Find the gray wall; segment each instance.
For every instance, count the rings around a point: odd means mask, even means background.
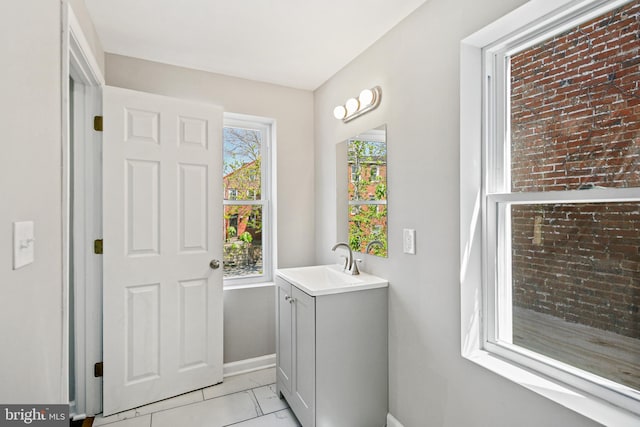
[[[275,353],[275,287],[262,287],[251,289],[225,290],[224,295],[224,362],[226,363]]]
[[[0,285],[0,403],[68,403],[65,353],[68,348],[62,344],[67,331],[62,313],[67,301],[62,282],[62,232],[61,49],[61,2],[46,0],[23,0],[16,2],[0,1],[0,55],[2,62],[0,85],[0,129],[2,153],[0,164]],[[35,262],[18,270],[12,270],[12,222],[32,219],[35,224]],[[82,0],[69,0],[99,63],[103,67],[103,52]]]
[[[538,427],[543,426],[588,426],[594,423],[460,357],[459,210],[459,50],[460,40],[522,4],[524,0],[451,1],[430,0],[338,73],[315,92],[316,232],[317,262],[335,262],[337,256],[329,250],[337,238],[335,211],[336,144],[351,136],[384,123],[388,124],[389,259],[367,257],[363,269],[389,279],[390,411],[405,427],[446,426]],[[331,116],[333,108],[361,90],[375,85],[383,87],[382,105],[376,110],[345,125]],[[402,228],[416,228],[417,255],[402,254]]]
[[[60,3],[56,1],[23,0],[18,2],[0,1],[0,57],[2,61],[0,77],[0,129],[2,154],[0,160],[0,403],[65,403],[67,380],[63,375],[62,263],[61,252],[62,239],[61,218],[61,108]],[[18,270],[12,270],[12,222],[32,219],[35,224],[35,262]]]
[[[313,231],[314,215],[313,128],[313,92],[283,87],[121,56],[106,54],[106,80],[108,85],[182,98],[208,102],[223,106],[224,111],[276,118],[277,138],[277,225],[277,267],[308,265],[314,261]],[[224,297],[224,363],[275,353],[274,287],[227,290]]]

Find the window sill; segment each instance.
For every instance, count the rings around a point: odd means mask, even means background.
[[[272,287],[275,285],[273,281],[266,282],[251,283],[241,284],[228,284],[223,282],[223,291],[232,291],[237,290],[257,288]]]
[[[632,413],[611,404],[596,397],[570,387],[561,383],[542,376],[538,374],[483,350],[475,350],[463,357],[501,376],[530,390],[586,417],[604,425],[614,425],[619,427],[638,426],[640,418]]]

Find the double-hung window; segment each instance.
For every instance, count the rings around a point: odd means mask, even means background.
[[[271,150],[272,144],[272,120],[228,113],[224,116],[223,139],[224,226],[223,261],[225,287],[268,282],[272,280],[272,243],[273,235],[271,226],[272,186]]]
[[[501,361],[491,368],[539,392],[545,387],[513,374],[513,366],[585,395],[614,406],[634,418],[640,414],[640,3],[636,1],[571,1],[536,9],[536,1],[483,34],[463,41],[461,127],[462,232],[463,354],[476,362],[481,353]],[[558,398],[561,403],[602,422],[612,420],[580,407],[579,400],[566,395]],[[477,186],[464,176],[477,170]],[[470,83],[474,69],[481,88]],[[478,99],[478,110],[467,103]],[[550,390],[541,393],[554,398]],[[477,140],[479,147],[467,146]]]

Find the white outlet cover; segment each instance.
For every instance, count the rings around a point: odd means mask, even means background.
[[[34,222],[32,221],[13,222],[13,268],[14,270],[22,267],[34,262],[34,249],[35,245],[34,232]]]
[[[415,245],[415,229],[403,229],[403,252],[407,254],[416,254]]]

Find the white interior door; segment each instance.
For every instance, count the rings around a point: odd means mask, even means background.
[[[104,144],[103,148],[104,206],[104,285],[103,289],[104,367],[104,414],[108,415],[221,382],[223,353],[222,268],[215,268],[222,258],[222,111],[220,107],[106,86],[104,92]]]

